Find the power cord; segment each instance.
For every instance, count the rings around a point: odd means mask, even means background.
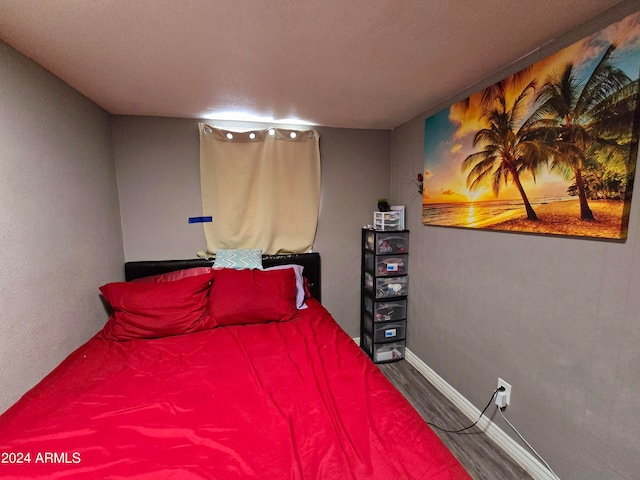
[[[477,424],[484,414],[493,401],[498,391],[504,391],[504,387],[501,386],[494,391],[489,401],[483,410],[478,418],[473,424],[458,430],[452,430],[446,429],[430,422],[425,422],[429,425],[441,431],[448,433],[452,433],[456,434],[461,433],[473,427]]]
[[[458,434],[470,429],[477,424],[493,401],[497,393],[505,391],[505,387],[500,386],[493,392],[489,401],[478,418],[473,424],[458,430],[451,430],[443,428],[430,422],[425,422],[429,425],[441,431],[448,433]],[[538,458],[556,479],[561,480],[558,476],[540,454],[529,444],[515,427],[505,416],[503,412],[505,407],[501,408],[497,408],[504,420],[508,425]]]
[[[557,474],[553,471],[549,465],[539,453],[529,444],[515,427],[511,423],[505,416],[503,413],[503,409],[499,408],[498,409],[502,417],[509,426],[519,437],[529,448],[542,462],[549,471],[556,479],[560,480]]]

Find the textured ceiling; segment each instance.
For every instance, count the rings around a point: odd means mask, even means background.
[[[173,117],[301,122],[317,125],[356,128],[393,128],[462,91],[532,51],[617,4],[621,0],[320,0],[0,0],[0,37],[113,114],[145,115]]]

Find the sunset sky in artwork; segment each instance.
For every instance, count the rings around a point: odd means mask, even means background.
[[[467,156],[482,149],[481,144],[474,148],[472,143],[475,132],[486,127],[480,105],[480,91],[470,97],[470,105],[466,109],[461,101],[425,120],[424,170],[424,204],[453,203],[490,200],[509,200],[522,199],[510,181],[508,188],[502,185],[499,197],[495,197],[491,186],[483,187],[473,192],[469,191],[466,185],[468,171],[461,172],[461,164]],[[536,89],[543,85],[548,76],[561,71],[567,63],[573,63],[575,75],[583,81],[588,78],[610,43],[618,44],[613,56],[615,66],[625,72],[630,79],[637,79],[640,74],[638,68],[640,53],[640,13],[636,13],[538,62],[530,67],[530,80],[536,80]],[[529,199],[566,197],[567,188],[571,183],[553,172],[547,172],[545,168],[534,183],[530,175],[526,174],[520,178]],[[532,111],[537,91],[529,95],[530,106],[522,119],[526,119]],[[521,92],[507,94],[508,109],[512,105],[515,96]]]

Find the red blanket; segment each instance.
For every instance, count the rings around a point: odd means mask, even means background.
[[[317,301],[309,300],[310,309],[300,311],[291,322],[225,327],[161,339],[118,342],[94,338],[77,350],[37,386],[0,417],[0,478],[85,478],[188,479],[468,479],[466,472],[410,405],[350,339]]]

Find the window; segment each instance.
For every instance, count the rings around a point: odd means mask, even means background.
[[[222,248],[234,248],[238,249],[259,248],[266,254],[309,252],[312,248],[317,226],[320,197],[320,169],[319,136],[316,130],[299,131],[275,128],[242,132],[227,131],[200,123],[200,163],[203,215],[213,216],[213,222],[204,224],[208,255]]]

